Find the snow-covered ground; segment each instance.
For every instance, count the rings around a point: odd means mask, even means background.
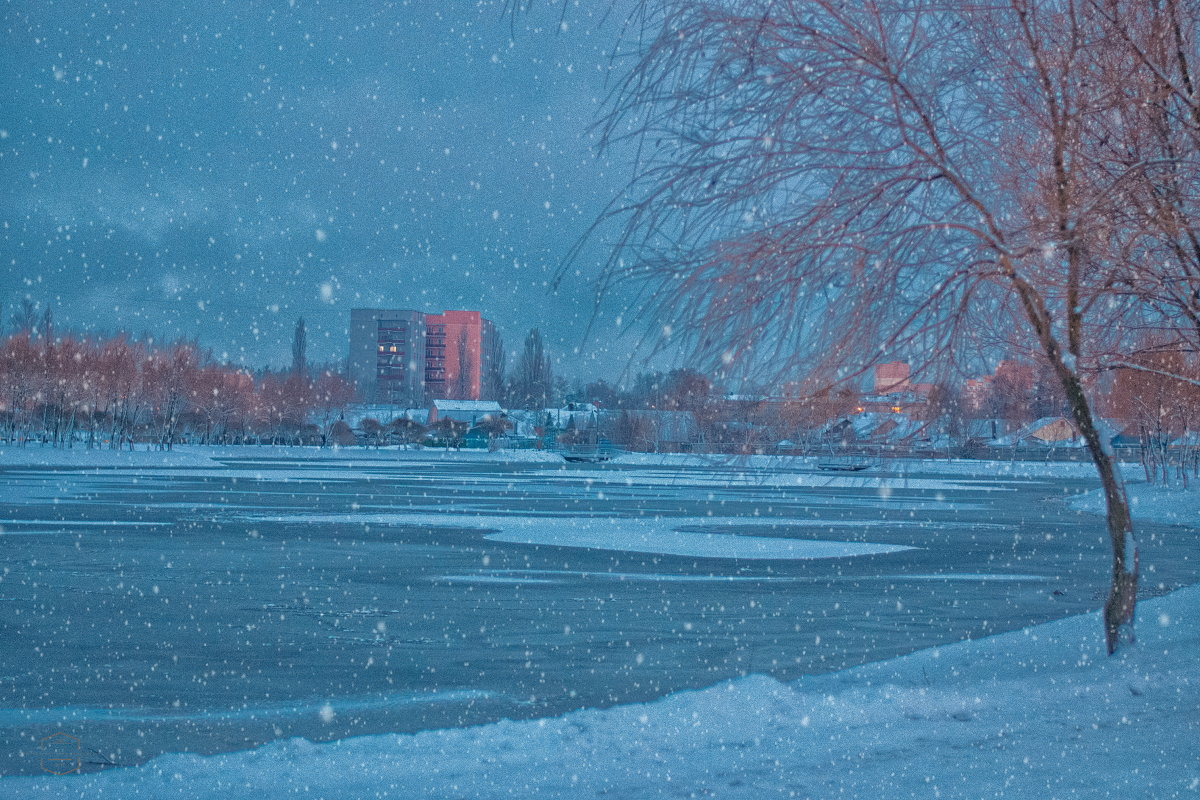
[[[1200,789],[1200,661],[1200,586],[1142,603],[1139,644],[1113,659],[1104,656],[1097,614],[1074,617],[1016,632],[920,651],[904,657],[786,684],[754,674],[698,691],[679,692],[651,703],[569,713],[560,717],[400,735],[367,736],[322,745],[295,738],[248,751],[206,757],[173,753],[138,767],[82,776],[5,779],[0,794],[14,798],[320,798],[741,797],[983,798],[1158,798],[1195,797]]]
[[[9,446],[0,446],[0,468],[13,466],[122,467],[218,466],[207,449],[193,448],[181,448],[170,451],[143,449],[133,451],[98,448],[89,449],[84,446],[69,448],[43,447],[35,444],[23,447]]]
[[[959,459],[887,458],[882,460],[879,468],[871,470],[868,475],[880,472],[890,475],[900,475],[931,472],[939,475],[996,478],[1092,478],[1096,471],[1089,461],[1064,461],[996,459]],[[779,455],[745,456],[693,454],[668,454],[624,453],[613,459],[611,463],[620,465],[645,466],[739,467],[768,470],[793,469],[816,469],[818,464],[829,459],[821,456]]]
[[[143,466],[217,466],[224,459],[276,461],[285,460],[320,461],[350,461],[445,460],[463,462],[534,463],[562,463],[562,456],[544,451],[526,450],[458,450],[439,448],[405,449],[397,448],[288,446],[268,445],[177,445],[170,451],[139,445],[135,451],[100,448],[89,449],[81,444],[71,448],[55,448],[31,444],[24,447],[0,445],[0,466],[77,466],[82,467]]]
[[[176,450],[200,453],[216,459],[258,459],[275,460],[282,459],[327,460],[381,459],[440,460],[471,462],[530,463],[562,463],[562,458],[558,454],[536,450],[511,450],[455,449],[427,447],[409,449],[397,446],[378,447],[332,447],[265,445],[179,445]]]
[[[1200,485],[1194,482],[1189,488],[1156,485],[1143,482],[1129,482],[1126,487],[1135,521],[1182,525],[1193,527],[1200,526]],[[1070,499],[1070,505],[1077,510],[1095,514],[1103,514],[1105,509],[1102,490],[1097,489]]]
[[[394,446],[380,448],[261,445],[177,445],[170,451],[139,445],[136,451],[117,451],[101,448],[89,449],[81,445],[68,449],[47,447],[31,444],[24,447],[0,446],[0,466],[137,466],[206,465],[220,460],[393,461],[397,460],[520,463],[562,463],[562,456],[551,452],[535,450],[456,450],[440,448],[404,449]],[[868,478],[877,471],[892,476],[932,472],[938,475],[989,478],[1091,478],[1095,471],[1089,462],[952,459],[915,459],[885,459],[880,469],[862,476]],[[778,471],[783,470],[814,470],[823,459],[816,456],[753,456],[623,453],[611,460],[610,465],[636,466],[689,467],[705,469]]]

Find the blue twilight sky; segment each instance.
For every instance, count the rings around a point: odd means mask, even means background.
[[[356,306],[478,309],[498,323],[512,352],[530,326],[540,326],[560,356],[579,344],[594,301],[586,281],[573,281],[552,295],[547,285],[568,248],[627,178],[631,167],[617,156],[598,160],[589,131],[603,100],[620,19],[602,17],[608,3],[572,3],[562,30],[558,0],[514,16],[499,2],[341,0],[142,2],[2,0],[4,44],[0,85],[0,294],[6,319],[23,297],[52,305],[57,323],[71,327],[192,336],[234,362],[282,365],[290,360],[290,337],[297,316],[307,318],[311,360],[344,359],[349,309]],[[583,353],[560,368],[565,374],[616,376],[629,360],[629,339],[613,339],[616,301]],[[594,242],[579,263],[587,269],[605,258],[603,242]]]

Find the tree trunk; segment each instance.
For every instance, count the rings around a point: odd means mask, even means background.
[[[1099,475],[1105,498],[1107,527],[1112,551],[1112,564],[1109,594],[1103,610],[1103,616],[1107,651],[1111,656],[1122,642],[1134,642],[1134,621],[1139,567],[1138,552],[1127,495],[1112,452],[1100,435],[1078,376],[1064,365],[1056,364],[1066,394],[1073,419],[1083,438]]]
[[[1062,386],[1073,421],[1083,439],[1099,476],[1106,503],[1106,519],[1112,554],[1109,594],[1103,610],[1103,617],[1107,650],[1110,655],[1114,653],[1122,641],[1133,642],[1138,573],[1138,551],[1126,492],[1109,444],[1103,440],[1097,426],[1079,375],[1075,368],[1077,352],[1066,357],[1052,332],[1051,319],[1041,296],[1022,278],[1018,276],[1010,261],[1002,256],[1001,262],[1009,276],[1050,365]]]

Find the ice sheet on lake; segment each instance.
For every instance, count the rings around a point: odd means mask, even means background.
[[[477,529],[485,532],[488,540],[516,544],[571,547],[704,558],[805,560],[894,553],[915,548],[907,546],[864,542],[818,540],[717,532],[714,528],[748,528],[773,531],[793,526],[828,527],[826,523],[809,519],[678,517],[632,518],[618,517],[535,517],[520,515],[474,515],[396,512],[388,514],[328,514],[240,515],[241,519],[257,522],[312,523],[338,523],[416,527]]]
[[[712,583],[765,583],[810,583],[884,581],[891,582],[918,581],[1006,582],[1043,581],[1048,577],[1027,574],[987,573],[956,573],[824,576],[818,577],[762,574],[758,575],[706,575],[653,572],[620,572],[561,570],[506,570],[484,570],[474,574],[448,574],[431,579],[436,583],[503,584],[553,584],[582,579],[625,582]]]
[[[167,522],[112,520],[84,520],[9,519],[0,521],[0,536],[29,535],[59,535],[70,534],[81,535],[84,531],[79,528],[126,529],[132,527],[145,528],[166,527],[172,524]]]
[[[439,583],[486,584],[509,585],[521,586],[526,585],[556,585],[564,581],[551,579],[496,575],[479,574],[481,575],[443,575],[438,577],[435,582]]]
[[[114,520],[109,521],[101,520],[34,519],[4,519],[0,521],[0,526],[16,524],[25,525],[50,525],[62,527],[128,527],[132,526],[149,527],[168,526],[172,524],[168,522],[142,521]]]
[[[317,716],[326,708],[337,714],[360,711],[407,707],[427,704],[448,703],[461,703],[497,698],[498,693],[474,689],[454,689],[435,692],[400,693],[376,697],[345,697],[312,701],[283,700],[271,703],[249,704],[241,708],[197,711],[124,708],[100,708],[73,706],[42,708],[0,708],[0,726],[68,724],[88,720],[107,720],[131,722],[228,721],[263,719],[278,717]]]
[[[628,520],[598,519],[583,519],[557,525],[533,524],[513,527],[484,537],[490,540],[517,544],[561,546],[704,558],[807,560],[892,553],[912,549],[906,546],[822,540],[794,539],[748,535],[673,530],[672,525],[659,522],[630,526]]]
[[[993,581],[1010,582],[1047,580],[1046,576],[1041,576],[1026,574],[999,574],[977,573],[931,573],[929,574],[900,574],[879,576],[871,579],[895,581]]]

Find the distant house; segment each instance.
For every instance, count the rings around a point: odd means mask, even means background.
[[[507,413],[507,418],[512,425],[512,435],[519,437],[537,437],[549,431],[579,431],[596,429],[599,418],[612,412],[601,412],[596,405],[588,403],[569,403],[561,408],[549,408],[533,410],[512,410]]]
[[[430,410],[426,408],[405,409],[397,418],[404,418],[413,421],[422,425],[427,425],[429,422],[429,416]]]
[[[921,384],[922,392],[913,391],[911,388],[919,385],[911,385],[909,390],[893,392],[886,394],[867,395],[859,398],[855,412],[861,414],[885,413],[904,414],[911,416],[926,416],[929,405],[929,391],[925,391],[927,385]]]
[[[1008,430],[1008,425],[1004,420],[995,418],[969,420],[966,424],[966,437],[977,442],[990,442],[1002,436]]]
[[[1169,445],[1173,447],[1184,448],[1200,448],[1200,434],[1193,432],[1189,432],[1170,441]]]
[[[438,399],[433,401],[430,408],[427,423],[430,427],[442,419],[447,418],[474,426],[486,417],[501,416],[504,412],[500,405],[495,401],[459,400]]]
[[[341,417],[351,428],[360,429],[363,419],[372,418],[384,424],[398,418],[406,418],[425,425],[428,409],[422,408],[405,408],[396,405],[382,404],[352,404],[346,408]]]
[[[926,422],[913,419],[902,413],[865,412],[851,417],[850,422],[856,441],[896,445],[910,442],[919,436],[927,426]]]
[[[569,403],[561,408],[544,409],[541,413],[541,419],[545,421],[551,426],[563,430],[592,428],[596,426],[599,407],[590,403]]]
[[[992,445],[1000,446],[1038,445],[1052,447],[1083,447],[1084,443],[1078,430],[1072,421],[1062,416],[1043,417],[1026,425],[1010,434],[995,440]],[[1120,431],[1104,420],[1096,420],[1102,438],[1110,444],[1120,435]]]
[[[538,429],[544,425],[544,416],[539,411],[513,409],[508,411],[506,417],[512,426],[511,436],[531,440],[536,438],[538,434]]]
[[[1113,447],[1132,447],[1139,446],[1143,443],[1141,430],[1135,425],[1126,425],[1112,440]]]

